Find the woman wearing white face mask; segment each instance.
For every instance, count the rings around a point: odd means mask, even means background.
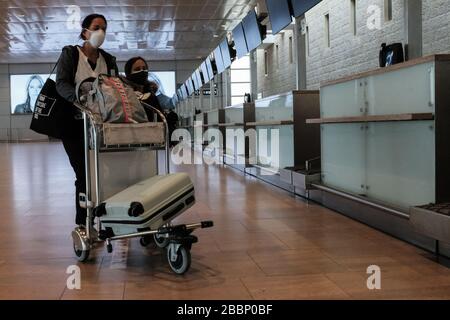
[[[85,176],[84,141],[83,122],[80,114],[72,104],[76,99],[75,89],[77,84],[90,77],[96,77],[100,74],[118,75],[118,70],[116,62],[116,58],[99,48],[104,43],[107,26],[106,18],[102,15],[96,14],[91,14],[84,19],[82,23],[82,29],[80,37],[84,42],[82,46],[67,46],[63,48],[62,53],[59,59],[56,76],[56,84],[57,90],[60,96],[67,100],[67,112],[73,114],[71,123],[64,124],[65,132],[62,141],[67,154],[76,176],[75,184],[76,188],[76,224],[81,225],[85,225],[86,221],[86,210],[81,208],[79,204],[78,197],[79,193],[85,193]]]

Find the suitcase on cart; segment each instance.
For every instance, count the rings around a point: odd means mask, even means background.
[[[132,186],[122,191],[103,202],[95,211],[95,215],[100,217],[100,220],[105,229],[110,231],[115,236],[132,233],[150,230],[156,230],[167,224],[189,208],[195,203],[195,198],[194,187],[190,178],[186,173],[177,173],[160,176],[156,176],[143,181]]]

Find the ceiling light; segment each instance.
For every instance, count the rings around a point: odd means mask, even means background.
[[[214,38],[218,38],[220,36],[216,34],[213,35]]]

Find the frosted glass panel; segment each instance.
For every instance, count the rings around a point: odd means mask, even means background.
[[[431,94],[431,86],[434,91],[434,83],[429,79],[434,79],[434,63],[427,63],[418,65],[408,68],[400,69],[396,71],[373,76],[367,78],[367,98],[369,102],[369,114],[374,115],[412,113],[421,113],[434,112],[434,105],[429,105],[434,99],[434,95]]]
[[[256,122],[264,121],[277,120],[293,120],[293,94],[286,94],[288,95],[283,95],[269,99],[257,100],[255,103],[255,116]]]
[[[226,148],[225,152],[226,154],[234,156],[239,155],[245,155],[245,137],[244,132],[242,127],[232,127],[226,129]]]
[[[321,137],[322,149],[322,167],[323,175],[322,180],[325,185],[357,194],[363,194],[365,188],[361,187],[365,185],[365,132],[364,127],[360,124],[335,124],[333,125],[322,125],[322,133]]]
[[[258,139],[257,146],[258,164],[262,166],[273,168],[277,170],[280,168],[291,167],[294,165],[294,157],[293,126],[272,126],[270,127],[257,127]],[[278,133],[278,141],[275,139]],[[264,146],[264,141],[267,141],[265,147]]]
[[[320,94],[321,118],[351,116],[359,116],[364,114],[365,101],[364,94],[364,79],[359,80],[355,80],[321,88]]]
[[[219,112],[217,111],[211,111],[213,112],[209,112],[207,116],[208,123],[209,125],[214,124],[218,124],[218,120]]]
[[[243,123],[243,105],[239,105],[237,106],[236,106],[225,109],[225,122],[228,123]]]
[[[406,207],[431,203],[435,202],[435,137],[435,130],[429,128],[433,125],[433,121],[422,121],[418,122],[390,123],[371,123],[367,132],[367,183],[369,187],[367,195],[372,198],[388,202],[395,205]]]

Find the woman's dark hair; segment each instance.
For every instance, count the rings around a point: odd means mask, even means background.
[[[105,17],[103,15],[99,14],[91,14],[87,16],[86,16],[83,21],[81,27],[82,25],[82,30],[80,34],[80,39],[85,40],[86,40],[86,36],[85,38],[84,33],[85,29],[88,29],[92,23],[92,21],[96,19],[96,18],[100,18],[104,20],[105,21],[105,25],[107,28],[107,21]]]
[[[125,72],[126,77],[128,77],[132,72],[132,67],[136,61],[141,60],[145,63],[147,69],[148,69],[148,65],[145,59],[141,57],[133,57],[126,62],[124,70]]]

